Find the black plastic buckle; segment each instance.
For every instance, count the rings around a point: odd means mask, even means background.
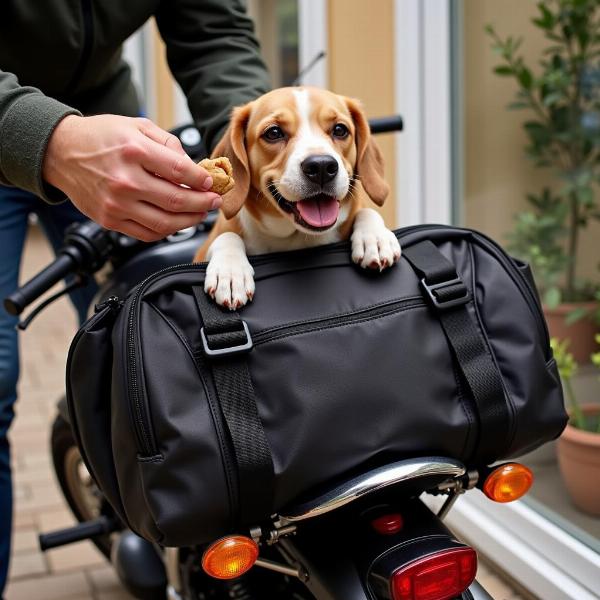
[[[204,327],[201,328],[200,333],[204,351],[207,356],[214,357],[220,357],[233,354],[245,353],[250,351],[253,346],[253,342],[246,321],[241,321],[246,338],[246,341],[240,344],[223,348],[211,349],[209,346]]]
[[[433,284],[428,284],[424,277],[420,282],[422,287],[426,292],[435,307],[442,310],[465,304],[469,301],[470,297],[469,290],[460,278],[458,277],[454,279]],[[461,287],[458,289],[459,295],[445,300],[440,300],[436,293],[437,289],[438,290],[457,285],[458,283]]]

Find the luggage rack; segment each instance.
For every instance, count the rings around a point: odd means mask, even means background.
[[[393,486],[401,487],[404,492],[419,492],[434,488],[439,489],[446,483],[448,488],[455,487],[459,480],[467,474],[467,468],[459,461],[442,457],[426,457],[403,460],[383,466],[353,478],[325,491],[313,499],[282,509],[279,513],[281,525],[288,525],[319,516],[340,508],[369,494]]]

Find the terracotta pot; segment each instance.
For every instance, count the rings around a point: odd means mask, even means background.
[[[544,313],[548,326],[551,337],[555,337],[561,340],[570,339],[569,349],[578,363],[588,363],[590,360],[590,354],[598,350],[598,346],[594,340],[594,336],[598,331],[598,326],[593,318],[587,317],[580,319],[569,326],[565,322],[567,315],[575,309],[583,307],[587,308],[591,311],[597,308],[597,303],[593,302],[582,302],[578,303],[568,303],[562,304],[555,308],[549,308],[544,305]]]
[[[600,516],[600,467],[600,434],[581,430],[568,424],[559,439],[557,446],[559,465],[564,482],[574,503],[580,510],[593,515]],[[582,411],[587,415],[600,413],[600,405],[582,405]]]

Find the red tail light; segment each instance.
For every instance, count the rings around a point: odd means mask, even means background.
[[[477,554],[472,548],[459,548],[446,551],[439,552],[414,562],[400,569],[393,574],[391,587],[393,600],[448,600],[454,598],[468,588],[475,578],[477,567]]]

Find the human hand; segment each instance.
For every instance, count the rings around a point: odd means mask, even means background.
[[[60,122],[50,138],[43,164],[43,179],[63,191],[81,212],[107,229],[118,231],[144,241],[156,241],[179,230],[196,224],[205,219],[207,210],[221,206],[222,201],[219,195],[208,191],[212,185],[212,178],[186,155],[178,139],[147,119],[108,115],[85,117],[69,115]]]

